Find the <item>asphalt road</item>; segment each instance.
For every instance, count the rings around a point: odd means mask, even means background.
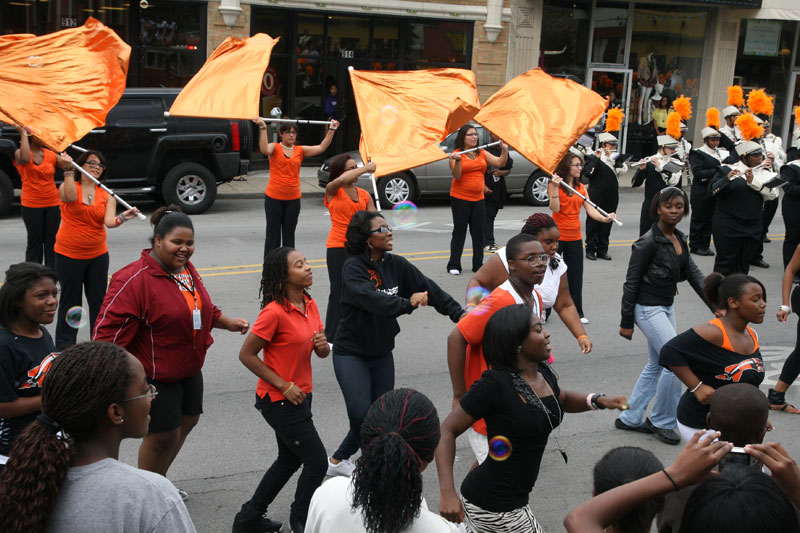
[[[256,379],[239,362],[237,357],[243,338],[239,335],[218,330],[205,365],[205,412],[167,476],[191,495],[187,504],[199,532],[229,531],[235,511],[247,500],[277,453],[273,432],[253,407]],[[620,297],[631,244],[636,237],[642,191],[623,188],[618,216],[626,225],[612,229],[612,261],[585,261],[584,305],[594,349],[590,355],[581,355],[577,344],[554,313],[546,327],[550,332],[561,387],[577,391],[629,395],[646,359],[646,340],[638,330],[630,342],[618,336]],[[253,322],[258,315],[258,294],[264,233],[264,217],[262,200],[219,199],[209,213],[194,217],[197,247],[193,259],[214,301],[229,316],[244,317]],[[529,503],[547,531],[563,531],[562,521],[567,511],[591,495],[591,466],[608,450],[619,445],[637,445],[651,450],[667,465],[677,456],[679,448],[665,445],[648,436],[621,432],[612,426],[616,413],[604,411],[569,415],[556,433],[570,460],[564,465],[552,438]],[[401,328],[395,353],[397,387],[413,387],[431,397],[443,419],[450,410],[451,392],[446,364],[445,341],[454,324],[431,309],[422,309],[400,319]],[[395,232],[395,252],[410,255],[414,264],[456,298],[462,299],[468,277],[446,274],[451,215],[446,201],[424,202],[419,209],[416,226]],[[776,381],[782,362],[794,346],[796,314],[783,326],[773,317],[779,303],[783,223],[779,212],[771,227],[772,243],[765,246],[765,259],[773,268],[751,272],[768,287],[769,303],[766,323],[757,326],[767,367],[764,391]],[[344,403],[329,360],[313,361],[315,387],[313,407],[316,426],[330,454],[336,449],[347,427]],[[311,292],[324,313],[329,284],[324,263],[325,241],[330,223],[320,198],[304,198],[296,244],[314,266],[315,282]],[[112,272],[137,258],[148,243],[150,228],[145,222],[133,221],[109,233]],[[0,221],[1,268],[23,259],[26,233],[17,212]],[[679,332],[710,318],[708,311],[686,283],[680,285],[676,301]],[[547,211],[514,201],[498,214],[496,238],[501,243],[517,233],[531,211]],[[776,429],[769,437],[783,443],[790,453],[800,457],[798,418],[779,413],[771,416]],[[295,477],[270,507],[270,516],[287,523],[295,482]],[[424,474],[426,498],[430,509],[438,509],[438,482],[433,464]],[[466,439],[459,439],[456,474],[459,485],[473,460]],[[135,465],[138,441],[125,441],[120,459]],[[703,272],[711,272],[712,258],[694,257]],[[800,405],[800,388],[790,389],[788,398]],[[141,204],[144,212],[152,212],[154,204]],[[82,329],[78,339],[88,340],[88,332]],[[679,226],[688,233],[688,220]]]

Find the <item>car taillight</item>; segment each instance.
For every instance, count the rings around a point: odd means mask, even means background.
[[[229,124],[231,124],[231,134],[232,150],[236,152],[240,151],[240,135],[239,126],[238,122],[233,121]]]

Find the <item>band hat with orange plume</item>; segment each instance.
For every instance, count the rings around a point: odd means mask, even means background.
[[[729,106],[743,107],[744,101],[743,90],[741,86],[734,85],[727,88],[728,100],[727,102]]]
[[[601,144],[618,144],[618,140],[615,136],[607,132],[603,132],[605,133],[600,133],[597,137],[597,141]]]
[[[681,137],[681,118],[679,113],[674,111],[668,114],[666,125],[666,134],[676,139]]]
[[[679,141],[673,137],[669,135],[658,135],[657,138],[657,142],[659,147],[675,147],[679,145]]]
[[[615,107],[608,109],[604,131],[607,132],[619,131],[621,129],[622,123],[624,119],[624,112],[620,109]]]
[[[720,114],[719,110],[714,107],[712,107],[707,110],[706,115],[706,125],[709,127],[719,129],[721,125],[720,118]]]
[[[712,138],[720,138],[721,136],[720,132],[716,129],[712,127],[706,127],[702,129],[701,134],[703,139]]]
[[[747,103],[748,110],[752,113],[757,115],[761,114],[769,116],[773,115],[774,109],[773,98],[767,95],[764,89],[755,89],[748,92]]]
[[[673,101],[672,107],[680,116],[682,120],[688,120],[691,118],[692,114],[691,98],[682,95]]]
[[[742,114],[738,107],[731,105],[729,105],[722,110],[722,117],[726,119],[730,116],[734,116]]]
[[[743,140],[748,141],[759,138],[764,134],[764,128],[758,124],[755,116],[750,113],[744,113],[737,118],[734,125],[740,130]]]
[[[740,158],[750,155],[756,154],[763,153],[763,147],[758,143],[751,141],[744,141],[736,145],[736,151]]]

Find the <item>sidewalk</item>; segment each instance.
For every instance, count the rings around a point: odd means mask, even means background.
[[[233,181],[220,185],[218,188],[217,198],[232,199],[240,199],[263,198],[269,175],[269,170],[260,170],[252,172],[247,175],[247,181]],[[320,166],[302,166],[300,172],[301,190],[303,197],[322,197],[324,193],[324,189],[320,188],[318,184],[317,171]]]

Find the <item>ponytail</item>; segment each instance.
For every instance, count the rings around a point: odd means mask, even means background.
[[[757,279],[751,276],[739,273],[726,276],[717,272],[713,272],[705,278],[703,285],[703,293],[707,300],[717,309],[728,310],[728,299],[732,298],[736,299],[740,298],[744,291],[744,287],[750,283],[754,283],[760,286],[764,295],[764,300],[766,303],[766,291],[764,285]]]

